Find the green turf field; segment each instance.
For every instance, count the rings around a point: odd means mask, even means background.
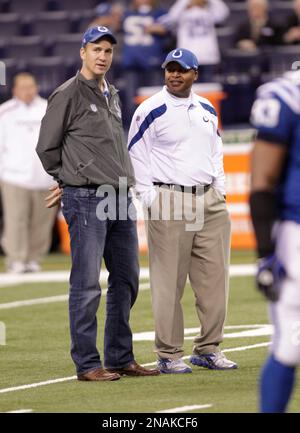
[[[75,371],[69,355],[69,338],[67,300],[47,303],[3,309],[1,305],[5,303],[67,294],[68,283],[33,283],[0,288],[0,321],[6,325],[6,345],[0,345],[0,413],[20,410],[36,412],[96,412],[100,413],[143,412],[152,413],[173,408],[196,405],[210,405],[204,409],[196,409],[195,412],[257,412],[257,382],[260,369],[267,352],[267,346],[251,347],[269,341],[269,335],[255,336],[239,334],[244,331],[254,331],[248,326],[268,324],[265,302],[254,289],[252,277],[233,277],[231,283],[228,317],[225,325],[234,327],[224,329],[226,334],[232,334],[224,339],[223,347],[228,357],[239,363],[239,369],[231,371],[214,371],[193,367],[193,373],[184,375],[163,375],[152,378],[124,378],[112,383],[87,383],[74,380]],[[132,311],[131,324],[136,339],[140,332],[153,332],[153,322],[150,304],[150,291],[144,279],[138,299]],[[194,307],[194,298],[191,288],[187,285],[183,301],[185,316],[185,327],[187,331],[185,346],[186,356],[191,352],[195,332],[192,328],[197,328],[198,324]],[[153,351],[152,334],[140,337],[134,344],[136,358],[139,363],[146,364],[156,361]],[[69,257],[51,254],[45,261],[44,270],[67,269],[69,265]],[[232,263],[251,263],[254,258],[252,252],[240,252],[232,254]],[[99,313],[99,348],[102,353],[103,329],[103,320],[105,313],[105,296],[103,296]],[[300,389],[295,392],[289,411],[296,412],[300,406]],[[147,266],[147,258],[143,257],[141,261],[142,266]],[[54,379],[66,379],[62,382],[53,383]],[[33,384],[40,384],[35,387],[28,387]],[[27,387],[19,389],[23,384]],[[38,383],[50,381],[46,384]]]

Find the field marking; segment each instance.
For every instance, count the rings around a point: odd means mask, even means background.
[[[4,412],[7,413],[29,413],[33,412],[33,409],[19,409],[19,410]]]
[[[156,413],[179,413],[186,412],[199,409],[204,409],[212,407],[212,404],[206,404],[202,405],[193,405],[180,407],[164,410],[154,412]]]
[[[10,302],[6,303],[0,304],[0,310],[16,308],[27,306],[46,304],[54,303],[59,302],[63,302],[68,301],[70,295],[66,294],[64,295],[59,295],[48,297],[37,298],[19,301]],[[150,288],[148,283],[143,283],[139,285],[139,289],[140,291],[147,290]],[[107,288],[102,290],[102,296],[106,296],[107,292]]]
[[[43,272],[32,274],[11,275],[11,274],[0,273],[0,281],[1,279],[0,287],[7,287],[10,285],[26,283],[49,282],[64,282],[69,280],[69,271],[55,271],[53,272]],[[67,294],[61,295],[23,300],[5,303],[0,304],[0,310],[43,304],[61,302],[66,302],[69,296]],[[230,265],[230,277],[247,276],[251,276],[255,274],[255,265],[249,264],[251,265]],[[140,279],[145,279],[149,278],[149,268],[141,268],[140,275]],[[100,280],[101,284],[106,283],[108,275],[107,271],[102,271]],[[140,290],[146,290],[150,289],[149,283],[142,283],[139,287]],[[101,291],[103,295],[107,294],[105,289]]]
[[[52,271],[32,273],[17,274],[0,273],[0,287],[3,287],[13,285],[17,285],[27,283],[34,283],[57,282],[69,282],[70,271],[68,270],[66,271]],[[241,264],[237,265],[230,265],[230,277],[243,276],[251,276],[255,274],[256,266],[255,264]],[[143,266],[140,270],[140,279],[149,279],[149,268]],[[100,281],[103,282],[107,281],[108,274],[107,270],[102,270],[100,277]]]
[[[65,382],[77,379],[77,376],[72,376],[68,377],[55,379],[51,379],[46,381],[35,383],[24,385],[1,389],[0,390],[0,394],[3,394],[16,391],[20,391],[47,385]],[[271,345],[270,344],[270,342],[264,342],[266,343],[262,343],[239,347],[226,349],[222,350],[222,352],[229,352],[242,351],[250,349],[263,347]],[[150,363],[142,364],[144,367],[156,365],[156,361]],[[184,356],[183,359],[187,359],[190,357],[188,356]]]
[[[268,336],[272,335],[273,326],[269,324],[262,324],[260,325],[237,325],[225,326],[225,330],[242,329],[244,329],[238,332],[224,333],[224,338],[238,338],[253,337]],[[154,341],[155,335],[154,331],[147,331],[145,332],[141,332],[133,334],[133,341]],[[199,334],[199,327],[197,328],[187,328],[184,330],[185,340],[193,340],[195,336],[188,336],[191,334]]]

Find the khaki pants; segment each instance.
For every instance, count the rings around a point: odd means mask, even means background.
[[[195,304],[201,327],[199,334],[195,339],[193,352],[197,355],[219,351],[218,346],[222,341],[224,324],[227,310],[230,242],[230,221],[224,198],[217,190],[211,188],[200,197],[193,194],[176,191],[161,187],[152,207],[148,212],[149,219],[146,223],[149,249],[150,273],[150,282],[152,294],[152,303],[155,322],[155,347],[158,357],[176,359],[183,356],[184,332],[183,312],[181,305],[181,300],[188,275],[195,297]],[[187,230],[187,224],[191,223],[185,218],[177,220],[178,206],[174,210],[174,200],[188,196],[193,210],[197,209],[197,216],[203,215],[203,227],[195,227],[195,230]],[[171,218],[167,220],[162,220],[162,202],[170,201]],[[155,214],[153,207],[159,210],[159,220],[152,220],[151,215]]]
[[[39,262],[43,256],[47,253],[51,244],[52,229],[57,210],[56,208],[46,209],[44,198],[49,195],[49,191],[36,191],[23,188],[2,182],[1,186],[3,206],[4,228],[2,243],[3,249],[7,257],[8,264],[15,261],[26,263],[30,261],[35,261]]]

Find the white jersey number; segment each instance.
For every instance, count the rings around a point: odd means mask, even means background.
[[[125,43],[128,45],[139,45],[148,46],[152,45],[154,40],[151,34],[145,32],[144,28],[152,24],[154,20],[151,16],[144,16],[146,17],[138,16],[129,16],[124,22],[124,29],[126,33],[125,38]]]
[[[260,99],[256,100],[252,108],[251,115],[251,121],[254,126],[258,126],[273,127],[277,126],[279,122],[280,112],[280,107],[281,109],[280,103],[277,99],[273,98],[268,98],[266,99]]]

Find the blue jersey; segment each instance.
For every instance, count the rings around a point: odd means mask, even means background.
[[[163,9],[153,9],[146,12],[138,11],[126,11],[123,18],[124,44],[123,50],[122,63],[125,68],[133,68],[149,70],[149,68],[156,68],[161,66],[165,55],[164,48],[163,36],[155,35],[150,34],[144,31],[144,28],[156,22],[158,18],[166,13]]]
[[[281,178],[278,187],[279,218],[283,220],[291,220],[300,223],[300,84],[293,81],[287,78],[279,78],[258,88],[257,97],[252,109],[251,120],[253,125],[257,130],[257,138],[271,143],[286,146],[287,150],[287,158]]]

